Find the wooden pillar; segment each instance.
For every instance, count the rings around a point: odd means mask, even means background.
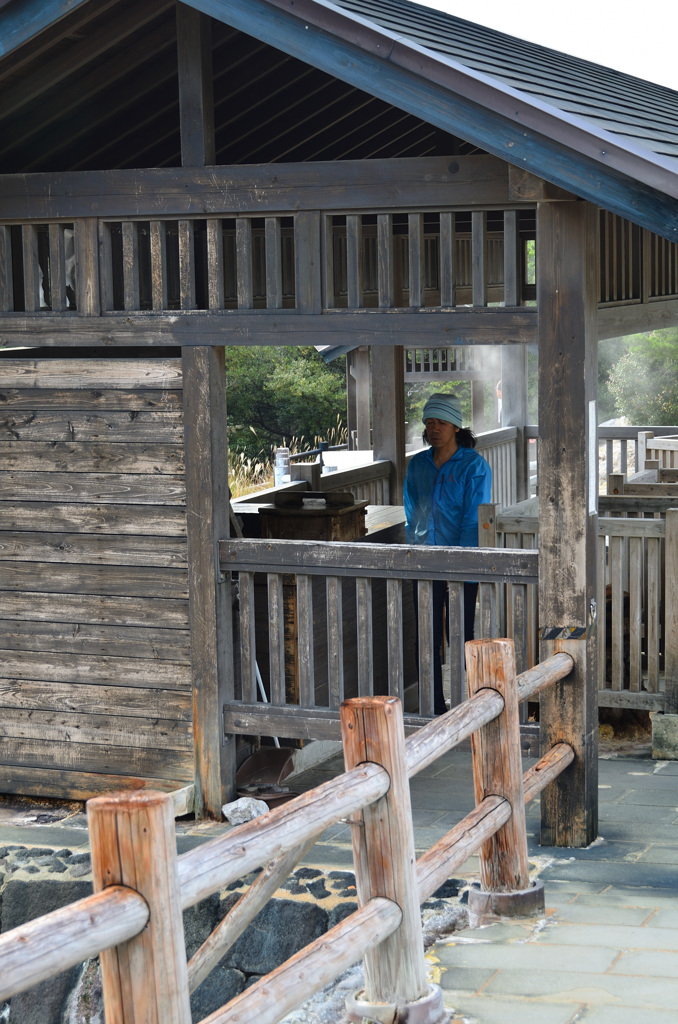
[[[370,419],[370,372],[369,349],[364,345],[347,353],[346,362],[347,386],[347,415],[349,439],[349,446],[351,450],[371,450]]]
[[[209,17],[182,3],[177,3],[177,41],[182,165],[198,167],[216,163],[215,150],[211,36],[211,22]]]
[[[539,417],[540,439],[539,480],[539,557],[540,659],[556,653],[555,640],[575,661],[573,675],[549,688],[541,698],[540,726],[542,751],[564,740],[576,752],[574,762],[542,793],[542,845],[584,847],[598,837],[597,766],[598,745],[596,616],[597,528],[597,280],[598,272],[596,210],[591,204],[579,202],[539,203],[537,218],[537,294],[539,314]]]
[[[405,458],[404,354],[402,346],[373,346],[372,351],[372,410],[374,459],[390,459],[389,505],[402,505],[406,465]]]
[[[149,791],[120,793],[92,798],[87,804],[88,822],[91,841],[93,882],[95,893],[113,885],[128,886],[145,898],[150,912],[148,924],[134,939],[100,953],[106,1024],[189,1024],[191,1017],[187,966],[177,869],[173,806],[169,795]]]
[[[229,535],[228,492],[228,459],[224,349],[201,347],[182,349],[183,364],[189,580],[195,781],[195,814],[220,818],[223,802],[233,794],[235,771],[235,737],[224,737],[221,725],[224,699],[233,696],[233,668],[230,582],[219,571],[218,540]],[[210,18],[179,2],[177,6],[177,34],[182,166],[201,167],[215,162]]]
[[[665,568],[665,643],[665,714],[678,715],[678,509],[668,509],[666,513]]]
[[[235,737],[224,737],[221,724],[224,700],[234,698],[230,577],[224,578],[219,569],[218,540],[229,535],[225,368],[223,348],[200,347],[183,348],[183,363],[189,590],[195,768],[195,813],[220,818],[222,804],[231,795],[235,776]]]
[[[501,348],[501,380],[502,402],[500,422],[502,427],[515,426],[519,432],[516,441],[516,501],[522,501],[528,497],[529,471],[525,450],[524,428],[528,420],[527,397],[527,347],[523,345],[506,345]]]

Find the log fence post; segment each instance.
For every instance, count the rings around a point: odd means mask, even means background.
[[[185,945],[176,860],[174,820],[171,796],[157,792],[141,791],[112,794],[93,798],[86,804],[91,843],[93,880],[95,893],[112,885],[124,885],[138,892],[148,903],[150,914],[148,924],[136,937],[100,954],[106,1024],[190,1024],[191,1018]]]
[[[478,920],[486,915],[516,917],[534,916],[544,912],[543,883],[530,884],[525,817],[518,698],[513,641],[506,639],[469,641],[466,645],[467,677],[469,697],[484,688],[491,688],[500,693],[504,700],[504,710],[498,717],[474,732],[471,736],[475,801],[477,807],[487,796],[501,796],[511,804],[512,816],[480,849],[481,888],[469,890],[469,913]]]
[[[374,897],[385,897],[401,907],[402,921],[394,933],[365,955],[365,989],[347,1000],[349,1019],[360,1022],[363,1018],[387,1024],[395,1020],[415,1019],[420,1024],[441,1024],[446,1019],[440,988],[427,982],[419,902],[411,808],[406,762],[402,706],[397,698],[380,696],[352,699],[341,704],[341,721],[346,771],[366,761],[380,764],[389,772],[391,783],[389,792],[355,816],[352,831],[357,893],[361,907]]]

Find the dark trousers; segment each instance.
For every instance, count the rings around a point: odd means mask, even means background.
[[[447,582],[436,580],[432,584],[433,648],[434,710],[435,715],[444,714],[447,709],[443,695],[441,655],[444,628],[449,642],[449,596]],[[478,588],[478,582],[464,582],[464,641],[474,640],[474,627],[475,611]],[[414,581],[414,601],[416,636],[416,660],[418,665],[419,657],[418,634],[418,584]]]

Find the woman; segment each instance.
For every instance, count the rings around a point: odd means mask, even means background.
[[[410,460],[405,481],[404,500],[407,540],[413,544],[478,547],[478,505],[491,501],[491,467],[475,449],[476,439],[471,430],[463,428],[460,401],[455,395],[439,393],[430,397],[423,409],[424,439],[431,447],[418,453]],[[436,715],[445,713],[446,709],[442,687],[441,652],[444,610],[447,603],[447,584],[443,581],[433,581],[434,683],[434,711]],[[464,586],[464,626],[465,640],[473,639],[473,625],[478,584],[466,582]]]

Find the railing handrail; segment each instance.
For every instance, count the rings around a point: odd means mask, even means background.
[[[390,773],[375,761],[364,763],[223,836],[214,839],[176,858],[180,906],[185,909],[250,871],[318,836],[331,822],[370,805],[387,793],[391,784]],[[0,957],[14,968],[13,978],[4,970],[0,1001],[120,942],[128,942],[145,930],[149,910],[141,895],[117,885],[0,936]],[[482,802],[417,862],[417,885],[420,902],[434,891],[444,878],[509,821],[512,811],[509,799],[493,795]],[[492,679],[463,704],[428,724],[404,742],[407,775],[415,774],[468,735],[504,714],[506,698],[494,689]],[[353,919],[362,926],[358,930],[343,922],[272,973],[279,978],[302,958],[311,957],[327,960],[326,951],[332,942],[341,942],[342,953],[331,958],[334,976],[400,925],[401,910],[390,900],[369,899]],[[575,662],[569,654],[560,651],[545,662],[513,680],[521,700],[570,673]],[[524,801],[532,798],[573,759],[573,751],[561,743],[525,774]],[[48,965],[35,963],[35,944],[26,943],[29,932],[49,944],[58,926],[77,921],[78,941],[60,950],[58,967],[48,956]],[[210,1021],[227,1023],[246,1000],[245,993],[211,1016]],[[104,908],[107,921],[115,908],[121,908],[116,928],[102,934],[101,920],[92,913],[92,907]],[[97,827],[93,833],[93,843],[102,842],[105,836],[100,808],[109,815],[107,798],[97,798]],[[247,990],[254,1003],[264,998],[265,978]],[[259,1019],[274,1022],[295,1003],[282,1005]],[[135,802],[119,794],[110,799],[124,811]],[[326,972],[313,972],[313,992],[327,982]],[[476,641],[476,645],[502,645],[512,651],[511,641]],[[347,702],[346,708],[353,704],[380,705],[380,698]],[[345,931],[353,936],[347,949]],[[135,794],[140,803],[146,794]],[[44,961],[45,946],[40,952]]]
[[[518,428],[515,426],[497,428],[477,434],[476,438],[477,442],[476,446],[477,450],[480,450],[512,441],[516,440],[518,436]]]
[[[638,433],[648,431],[660,432],[663,436],[673,436],[678,435],[678,426],[636,425],[620,426],[597,426],[598,440],[637,440]],[[539,426],[535,424],[527,424],[523,428],[525,438],[539,438]]]
[[[228,538],[219,542],[220,564],[223,572],[297,573],[303,575],[390,577],[396,575],[405,579],[479,580],[485,582],[538,583],[538,554],[536,550],[517,549],[450,547],[435,547],[424,545],[386,545],[362,543],[353,545],[329,541],[325,542]]]

